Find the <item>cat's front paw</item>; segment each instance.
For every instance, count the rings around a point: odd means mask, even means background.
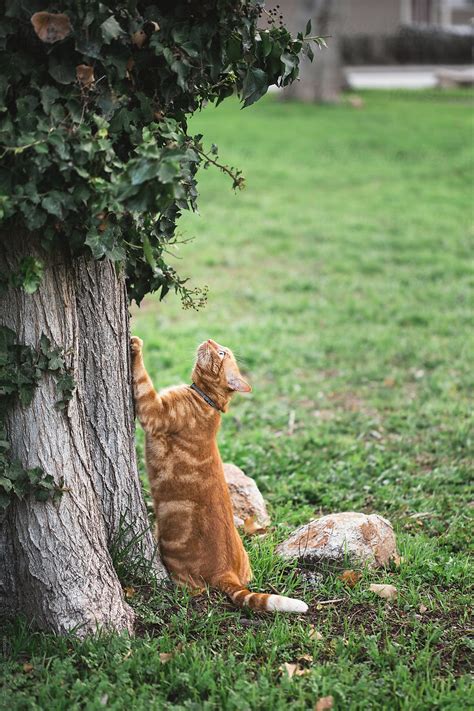
[[[139,337],[132,336],[130,342],[130,346],[132,354],[133,355],[137,355],[142,352],[143,342]]]

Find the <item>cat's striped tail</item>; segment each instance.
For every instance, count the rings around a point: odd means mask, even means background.
[[[299,613],[303,613],[307,612],[308,608],[307,604],[300,600],[275,594],[258,593],[252,592],[238,582],[227,577],[220,581],[219,588],[228,595],[236,607],[248,607],[256,611]]]

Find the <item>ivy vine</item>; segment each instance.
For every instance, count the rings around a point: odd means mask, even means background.
[[[49,373],[54,376],[59,397],[56,403],[57,409],[64,409],[71,398],[75,387],[74,380],[66,368],[64,354],[61,349],[53,345],[46,335],[41,336],[38,349],[17,343],[15,333],[7,327],[0,327],[0,510],[7,508],[13,498],[22,499],[31,493],[37,500],[42,501],[60,496],[63,490],[62,482],[56,485],[51,475],[47,474],[40,468],[25,469],[19,461],[9,456],[10,445],[7,438],[5,423],[9,409],[19,402],[21,406],[26,407],[31,403],[34,393],[42,374]]]

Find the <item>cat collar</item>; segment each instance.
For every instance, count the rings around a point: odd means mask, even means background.
[[[218,411],[223,412],[224,412],[212,399],[193,382],[190,387],[192,389],[199,394],[202,399],[209,405]]]

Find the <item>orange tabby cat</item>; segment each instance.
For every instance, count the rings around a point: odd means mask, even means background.
[[[236,391],[248,392],[252,389],[243,378],[231,351],[210,339],[199,346],[192,376],[193,384],[174,387],[157,393],[145,369],[142,356],[142,341],[134,336],[131,341],[133,384],[136,412],[146,435],[146,460],[157,523],[158,538],[163,561],[175,581],[195,588],[207,584],[226,593],[238,607],[247,606],[256,610],[306,612],[307,605],[299,600],[271,594],[251,593],[246,586],[252,575],[249,560],[233,522],[233,512],[216,439],[222,412],[226,412],[231,397]]]

